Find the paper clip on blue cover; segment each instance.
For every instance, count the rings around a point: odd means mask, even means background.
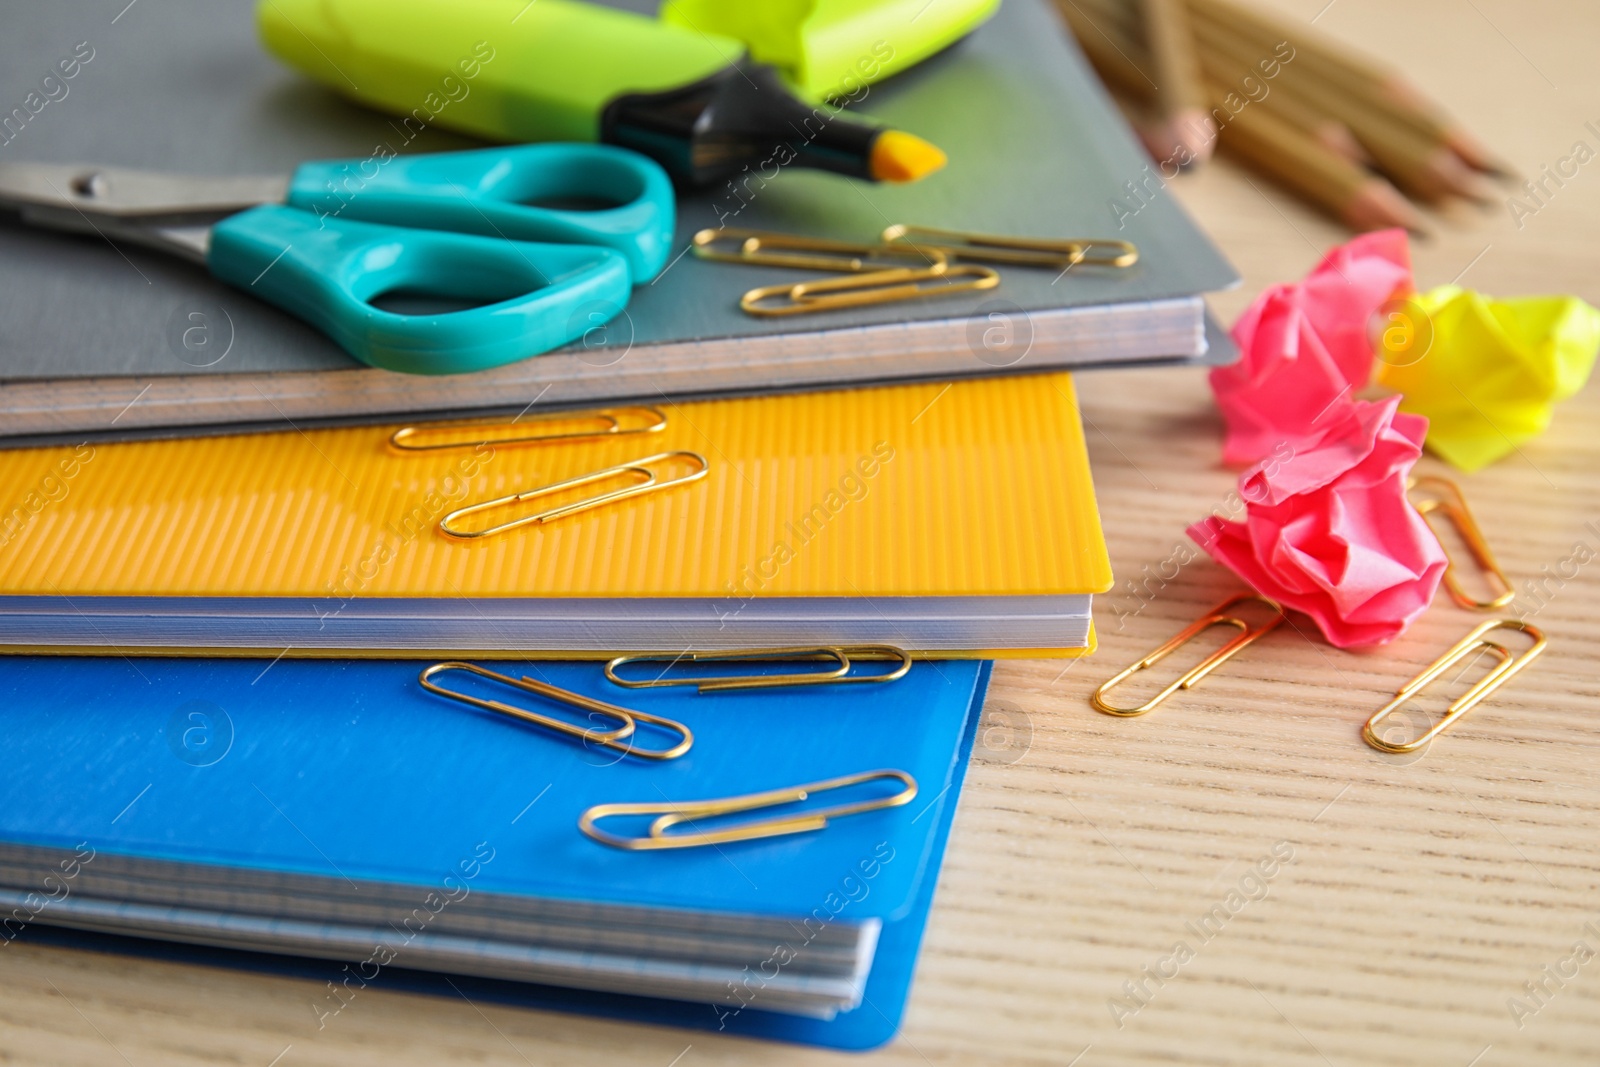
[[[21,936],[44,939],[52,926],[256,951],[212,956],[214,964],[284,970],[319,981],[381,944],[404,942],[394,966],[382,967],[382,987],[557,1009],[842,1048],[877,1046],[897,1031],[982,704],[990,664],[952,660],[886,685],[790,686],[715,699],[675,686],[637,695],[657,714],[692,726],[697,743],[680,758],[646,763],[595,746],[559,745],[543,730],[508,729],[503,715],[466,712],[422,688],[412,661],[281,660],[266,672],[250,660],[0,657],[0,715],[8,735],[7,774],[0,778],[0,904],[18,905],[82,842],[95,850],[67,896],[40,912]],[[646,806],[632,826],[677,812],[663,836],[768,824],[760,839],[650,851],[605,847],[578,831],[582,813],[604,804]],[[503,669],[583,699],[606,703],[617,694],[595,663],[507,664]],[[471,882],[413,938],[399,922],[451,872]],[[800,954],[761,988],[731,990],[784,940]],[[99,951],[207,953],[124,939]],[[627,928],[674,937],[618,937]],[[764,670],[721,663],[719,673]],[[832,815],[822,832],[799,832]],[[672,974],[671,988],[644,979]]]

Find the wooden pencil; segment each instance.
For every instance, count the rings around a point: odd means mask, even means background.
[[[1276,92],[1268,82],[1268,93],[1251,104],[1272,112],[1335,154],[1359,166],[1373,165],[1373,158],[1346,124],[1308,105],[1304,101],[1289,94]],[[1218,79],[1222,84],[1235,87],[1233,91],[1238,91],[1241,75]]]
[[[1156,89],[1155,81],[1141,65],[1143,51],[1121,26],[1103,19],[1096,19],[1075,0],[1056,0],[1058,9],[1099,75],[1104,81],[1142,101],[1149,101]]]
[[[1152,115],[1149,109],[1159,90],[1159,75],[1153,66],[1138,13],[1120,1],[1114,9],[1104,9],[1101,0],[1056,0],[1057,7],[1094,63],[1099,55],[1097,69],[1102,79],[1115,86],[1142,105],[1130,118],[1147,150],[1158,163],[1173,167],[1196,160],[1197,156],[1193,142],[1202,139],[1197,136],[1188,142],[1177,140],[1159,114]],[[1214,143],[1215,130],[1203,105],[1200,112],[1208,116],[1200,129]],[[1203,152],[1208,158],[1213,146],[1207,143]]]
[[[1182,159],[1185,166],[1201,163],[1210,157],[1217,133],[1205,102],[1195,42],[1184,0],[1139,0],[1140,20],[1153,71],[1157,120],[1147,129],[1146,142],[1156,159]]]

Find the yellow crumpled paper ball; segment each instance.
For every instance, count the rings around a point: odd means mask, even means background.
[[[1575,394],[1585,384],[1600,349],[1600,311],[1573,296],[1540,296],[1497,300],[1458,286],[1443,286],[1411,298],[1379,327],[1376,383],[1402,394],[1401,410],[1428,417],[1427,448],[1468,473],[1510,453],[1549,428],[1554,404]]]

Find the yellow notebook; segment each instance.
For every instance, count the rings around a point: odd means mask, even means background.
[[[492,443],[438,451],[400,451],[390,441],[395,425],[0,452],[0,644],[37,646],[196,647],[310,654],[358,650],[462,650],[579,655],[628,650],[724,649],[771,645],[882,642],[932,654],[978,649],[1080,649],[1090,644],[1089,597],[1111,583],[1070,376],[1060,374],[657,405],[666,425],[657,431],[521,446]],[[704,456],[708,472],[699,479],[479,540],[455,540],[440,532],[439,521],[462,506],[559,482],[650,455],[678,451]],[[457,523],[474,528],[644,479],[636,474]],[[466,442],[530,428],[526,419],[496,431],[460,434]],[[591,420],[534,428],[579,432],[611,425]],[[653,415],[618,413],[624,429],[649,425]],[[441,431],[426,428],[405,443],[437,443]]]

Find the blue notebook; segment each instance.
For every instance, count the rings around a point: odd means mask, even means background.
[[[304,965],[332,981],[319,1014],[328,1026],[365,987],[443,988],[434,971],[502,1000],[844,1048],[872,1048],[897,1029],[990,670],[985,662],[918,663],[897,683],[709,694],[686,689],[627,691],[606,682],[597,663],[494,664],[495,668],[684,722],[696,735],[691,752],[662,764],[624,756],[423,692],[416,662],[13,658],[0,660],[8,771],[0,788],[0,929],[8,940],[46,926],[336,961]],[[819,832],[675,851],[627,852],[603,846],[578,832],[578,814],[597,802],[678,801],[748,793],[883,767],[914,776],[920,793],[907,805],[836,820]]]

